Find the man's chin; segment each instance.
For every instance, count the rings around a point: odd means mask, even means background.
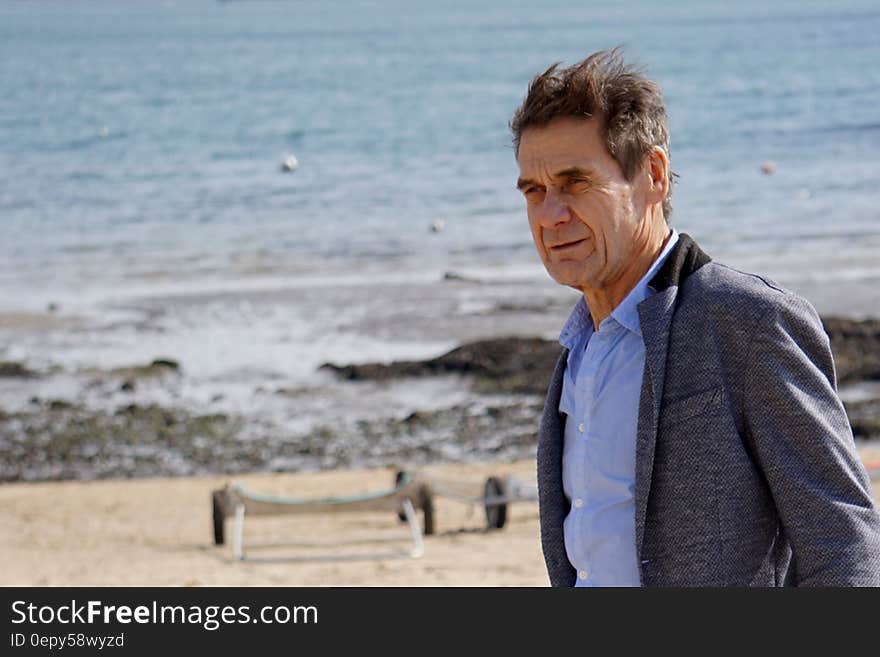
[[[566,268],[552,267],[547,270],[551,278],[558,284],[580,290],[583,286],[583,272],[573,271]]]

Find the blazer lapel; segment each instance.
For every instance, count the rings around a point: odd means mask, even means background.
[[[540,424],[537,452],[537,474],[541,528],[541,541],[552,584],[556,586],[564,585],[571,586],[574,580],[573,571],[568,561],[565,550],[563,524],[568,511],[562,484],[563,421],[558,410],[567,360],[568,350],[564,348],[559,357],[550,383]]]
[[[539,486],[539,495],[548,497],[543,500],[550,506],[555,506],[557,501],[562,509],[562,460],[564,436],[564,426],[562,418],[558,410],[563,386],[563,379],[568,357],[568,349],[563,348],[558,358],[550,383],[541,418],[537,459],[537,466],[542,475],[538,480],[546,482],[547,486]]]
[[[638,309],[643,338],[646,350],[645,365],[639,406],[636,447],[635,512],[637,550],[640,560],[648,498],[651,482],[659,416],[662,398],[671,324],[674,311],[677,287],[670,287],[649,297],[639,304]]]

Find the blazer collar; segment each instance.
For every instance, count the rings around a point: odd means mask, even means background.
[[[661,267],[648,284],[656,293],[673,286],[679,286],[685,278],[711,260],[710,256],[706,254],[688,234],[681,233],[678,240],[669,256]]]

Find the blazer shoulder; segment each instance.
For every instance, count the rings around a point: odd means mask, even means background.
[[[821,319],[812,304],[800,295],[785,288],[769,278],[754,273],[744,272],[723,264],[712,261],[699,269],[686,279],[679,293],[680,307],[697,309],[701,314],[722,322],[734,322],[739,325],[748,324],[755,325],[773,318],[787,317],[795,318],[821,328]]]

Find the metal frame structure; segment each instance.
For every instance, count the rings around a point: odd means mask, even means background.
[[[485,512],[487,529],[501,529],[506,524],[508,505],[521,502],[538,502],[537,484],[528,484],[511,475],[503,477],[491,476],[486,479],[483,485],[482,494],[477,493],[474,484],[444,480],[419,474],[418,478],[428,483],[433,494],[442,497],[466,504],[482,506]],[[405,471],[398,471],[397,481],[413,476]],[[399,514],[400,521],[404,520],[403,514]]]
[[[212,493],[212,512],[214,531],[214,543],[219,546],[225,543],[224,523],[227,518],[232,517],[232,555],[237,560],[244,560],[244,526],[245,516],[296,514],[324,514],[342,512],[375,511],[389,510],[401,513],[408,523],[413,544],[410,556],[417,558],[424,553],[423,533],[416,516],[416,508],[422,509],[424,517],[424,534],[432,534],[434,530],[432,490],[424,481],[407,478],[392,490],[358,496],[315,499],[304,499],[264,495],[252,492],[239,485],[231,484]]]

